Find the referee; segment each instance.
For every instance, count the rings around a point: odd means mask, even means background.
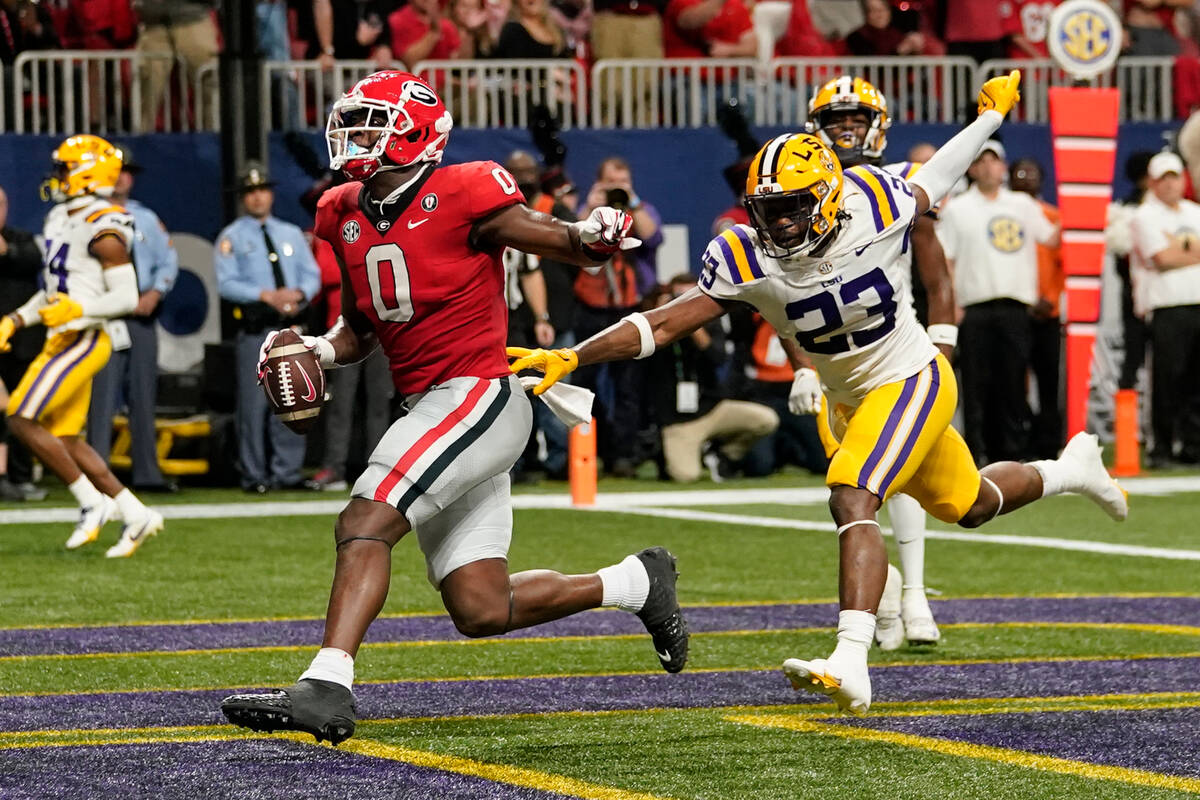
[[[1030,313],[1038,300],[1038,267],[1036,243],[1057,245],[1058,229],[1044,215],[1038,203],[1029,195],[1010,191],[1005,185],[1009,170],[1003,145],[993,140],[986,143],[968,172],[973,186],[949,202],[938,223],[938,234],[955,277],[955,295],[962,308],[959,343],[959,363],[962,374],[965,438],[980,465],[999,461],[1029,458],[1029,409],[1026,399],[1026,377],[1030,362],[1033,337]]]

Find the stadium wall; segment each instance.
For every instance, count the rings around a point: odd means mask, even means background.
[[[641,196],[656,205],[674,233],[662,275],[682,271],[695,265],[708,239],[712,219],[735,201],[720,172],[738,157],[733,143],[716,129],[602,130],[567,130],[560,135],[567,149],[567,171],[585,193],[601,160],[614,153],[626,157],[633,166],[636,186]],[[156,211],[173,233],[190,233],[211,241],[223,226],[220,196],[220,147],[216,133],[146,135],[127,139],[144,169],[133,195]],[[48,170],[50,153],[62,137],[12,135],[0,137],[0,163],[11,165],[0,174],[0,182],[10,196],[10,224],[37,231],[47,207],[38,200],[38,186]],[[276,215],[305,227],[312,224],[297,199],[313,182],[284,147],[282,134],[271,134],[270,168],[277,185]],[[518,129],[456,130],[452,136],[447,160],[503,159],[514,149],[534,150],[528,132]],[[1054,200],[1053,168],[1049,128],[1043,125],[1011,125],[1002,131],[1010,158],[1035,157],[1049,169],[1048,199]],[[1156,150],[1163,146],[1163,133],[1175,126],[1157,123],[1133,123],[1122,126],[1118,145],[1116,197],[1124,196],[1130,188],[1120,169],[1127,155],[1137,150]],[[915,142],[943,143],[958,127],[953,125],[898,125],[889,134],[889,155],[898,161]],[[323,138],[317,133],[305,134],[322,164],[326,161]],[[759,129],[761,140],[780,133],[785,129]]]

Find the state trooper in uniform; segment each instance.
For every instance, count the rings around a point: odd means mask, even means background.
[[[259,349],[267,332],[286,326],[300,324],[320,286],[319,270],[301,228],[271,216],[274,186],[262,164],[248,161],[237,182],[245,213],[219,233],[214,259],[224,316],[236,330],[237,425],[243,490],[261,494],[272,488],[303,488],[300,472],[305,452],[305,438],[290,431],[272,415],[269,405],[256,380]]]
[[[87,430],[88,442],[106,462],[109,458],[113,435],[112,419],[122,397],[127,406],[131,440],[132,484],[134,489],[143,492],[173,492],[177,486],[165,480],[158,463],[155,424],[158,374],[157,321],[162,299],[173,286],[178,274],[178,257],[166,228],[154,211],[129,197],[136,174],[142,171],[127,146],[121,146],[122,168],[112,194],[113,201],[124,206],[134,221],[133,259],[138,281],[139,301],[133,313],[119,320],[110,321],[108,329],[113,342],[113,352],[107,366],[94,378]]]

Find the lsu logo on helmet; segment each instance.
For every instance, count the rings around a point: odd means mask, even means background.
[[[98,136],[87,134],[68,137],[52,152],[53,172],[42,185],[41,192],[44,199],[62,202],[67,199],[92,194],[107,197],[111,195],[121,171],[122,159],[120,151],[108,141]]]
[[[807,255],[817,250],[828,241],[835,230],[841,210],[844,182],[841,165],[826,145],[812,134],[785,134],[769,141],[759,152],[751,164],[747,180],[745,204],[751,220],[768,255],[777,258]]]
[[[808,114],[805,130],[819,137],[836,155],[843,167],[881,159],[886,146],[886,132],[891,124],[885,97],[868,81],[856,77],[842,76],[824,84],[814,94],[809,103]],[[852,118],[856,115],[866,115],[866,130]]]

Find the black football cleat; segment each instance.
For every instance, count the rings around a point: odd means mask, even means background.
[[[318,742],[327,740],[336,745],[353,735],[356,721],[356,708],[353,695],[350,690],[339,684],[318,679],[304,679],[289,687],[262,694],[238,694],[227,697],[221,702],[221,710],[231,723],[257,731],[272,732],[284,730],[302,731],[312,734]]]
[[[689,644],[689,630],[677,600],[676,585],[678,574],[675,568],[676,558],[663,547],[651,547],[636,555],[646,568],[650,583],[648,595],[642,610],[636,613],[643,622],[651,636],[655,651],[664,669],[670,673],[679,673],[686,664]]]

